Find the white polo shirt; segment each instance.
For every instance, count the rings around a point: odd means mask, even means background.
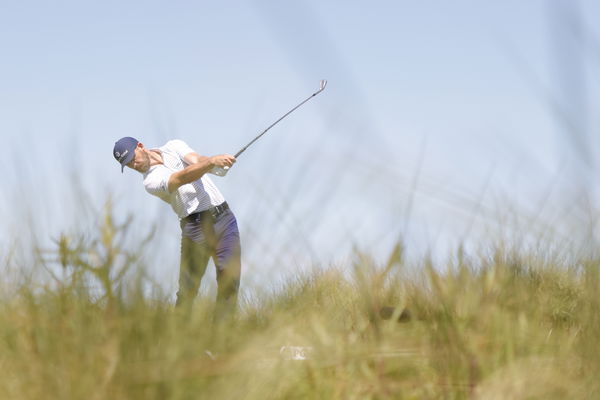
[[[161,152],[163,160],[163,164],[151,166],[149,170],[143,174],[143,181],[146,191],[153,195],[170,204],[173,209],[179,218],[183,218],[193,213],[202,211],[214,206],[221,204],[225,201],[223,196],[213,182],[206,174],[196,181],[181,186],[175,191],[169,194],[168,187],[168,182],[172,173],[182,170],[188,165],[184,160],[184,156],[194,151],[182,140],[170,140],[162,147],[155,149]]]

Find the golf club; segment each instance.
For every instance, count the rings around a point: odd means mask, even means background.
[[[234,156],[236,159],[251,145],[255,142],[269,130],[283,119],[305,103],[318,94],[324,90],[327,84],[327,80],[321,80],[319,90],[315,92],[310,96],[285,114],[268,127],[245,146],[237,152]],[[210,172],[213,174],[220,176],[225,176],[230,168],[228,167],[214,167]]]

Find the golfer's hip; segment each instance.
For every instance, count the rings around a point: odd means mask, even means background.
[[[220,204],[199,212],[191,214],[181,220],[180,224],[182,231],[182,235],[191,239],[197,241],[207,234],[207,230],[219,234],[218,232],[214,232],[216,226],[222,219],[235,218],[226,201]]]

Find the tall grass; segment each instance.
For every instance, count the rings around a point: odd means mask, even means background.
[[[459,250],[447,265],[436,265],[426,259],[416,268],[408,268],[399,244],[385,265],[378,265],[365,254],[356,254],[354,265],[295,276],[283,285],[242,300],[236,320],[213,325],[211,316],[213,299],[200,296],[189,313],[175,308],[160,296],[148,295],[143,279],[124,272],[140,261],[136,254],[143,251],[143,246],[129,254],[115,244],[125,225],[115,224],[108,209],[97,238],[60,238],[54,250],[39,259],[39,267],[58,270],[55,280],[40,287],[31,281],[21,282],[13,296],[0,296],[0,399],[297,399],[316,398],[331,399],[512,398],[600,398],[597,378],[600,372],[600,270],[600,260],[551,260],[547,255],[496,247],[478,256],[468,256]],[[306,359],[297,360],[282,346],[301,346]]]

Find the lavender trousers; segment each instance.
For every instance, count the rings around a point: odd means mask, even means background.
[[[235,312],[241,273],[241,256],[240,237],[236,218],[225,202],[222,205],[212,209],[191,215],[181,220],[182,237],[181,246],[181,258],[179,282],[176,305],[190,304],[196,296],[210,257],[215,263],[218,288],[214,319],[218,321],[226,317],[231,317]]]

